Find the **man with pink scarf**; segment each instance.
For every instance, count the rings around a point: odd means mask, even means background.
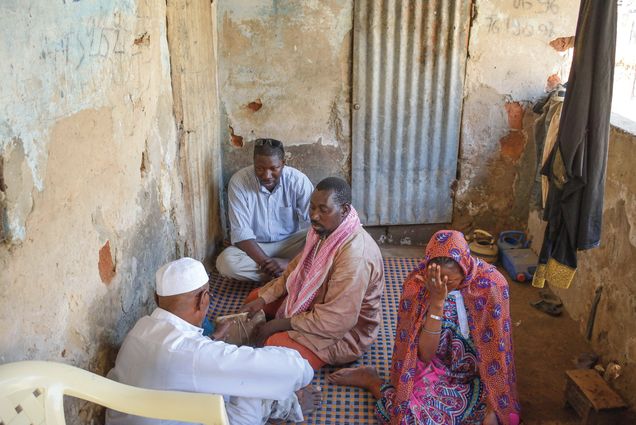
[[[250,293],[242,310],[252,313],[263,309],[270,320],[260,328],[258,339],[259,345],[272,346],[283,346],[296,349],[316,370],[326,364],[342,364],[352,362],[361,356],[376,339],[381,321],[381,297],[384,290],[384,273],[381,253],[375,241],[362,227],[355,209],[351,204],[351,187],[341,178],[330,177],[321,181],[312,195],[309,208],[311,225],[302,253],[292,260],[282,275]]]

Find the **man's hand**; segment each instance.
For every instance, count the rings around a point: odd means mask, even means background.
[[[259,311],[263,309],[266,304],[265,300],[261,297],[258,297],[257,299],[246,304],[241,307],[239,311],[240,313],[244,312],[248,312],[248,317],[251,318]]]
[[[222,323],[217,327],[212,335],[212,339],[219,341],[224,341],[230,328],[231,323],[230,321],[226,321]]]
[[[272,257],[264,260],[259,264],[260,269],[264,272],[275,278],[280,276],[285,270],[287,266],[289,261],[285,259]]]
[[[291,319],[274,319],[265,323],[257,328],[255,341],[256,343],[256,347],[262,347],[267,339],[272,335],[276,333],[291,330]]]

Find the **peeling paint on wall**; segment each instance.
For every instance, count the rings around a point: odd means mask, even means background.
[[[553,47],[556,51],[561,52],[566,51],[566,50],[574,47],[574,36],[571,36],[567,37],[560,37],[553,40],[549,43],[551,47]]]
[[[183,254],[187,238],[181,186],[168,47],[166,39],[166,3],[153,4],[140,0],[62,2],[7,0],[0,4],[0,69],[5,77],[0,95],[0,154],[2,187],[0,192],[6,241],[0,244],[0,286],[4,292],[0,304],[0,363],[19,360],[36,359],[67,362],[103,374],[112,366],[117,347],[136,320],[153,308],[154,273],[162,263]],[[91,423],[100,410],[76,401],[67,404],[70,424]]]
[[[101,249],[100,247],[99,254],[98,266],[99,274],[101,279],[104,284],[110,284],[112,280],[116,274],[116,268],[110,248],[110,241],[107,241]]]
[[[15,244],[20,242],[26,238],[26,219],[32,210],[33,206],[32,192],[34,187],[31,170],[29,169],[28,160],[25,154],[23,141],[15,136],[11,141],[5,144],[3,154],[1,151],[5,164],[3,172],[3,184],[4,188],[3,193],[4,216],[3,220],[4,236],[5,241],[11,244]]]
[[[321,176],[325,170],[330,175],[349,176],[348,156],[350,151],[350,93],[352,2],[314,0],[303,2],[290,1],[262,2],[247,0],[234,1],[222,0],[218,4],[219,42],[219,81],[221,96],[221,128],[227,129],[222,137],[224,154],[224,183],[238,169],[252,161],[251,141],[261,137],[271,137],[282,141],[288,150],[293,146],[302,147],[303,157],[318,155],[324,149],[335,149],[339,157],[330,156],[323,158]],[[297,165],[317,184],[318,177],[313,170],[304,170],[304,163],[296,161]]]
[[[223,1],[219,2],[220,87],[223,93],[221,120],[224,162],[223,179],[225,185],[235,171],[251,162],[251,141],[259,137],[276,137],[288,145],[297,145],[303,153],[295,152],[295,166],[306,172],[315,184],[324,175],[339,175],[348,179],[350,172],[350,144],[351,12],[352,2],[283,2],[265,3],[252,0]],[[552,40],[570,36],[574,31],[579,5],[577,0],[558,0],[550,3],[478,0],[470,36],[458,176],[452,226],[461,229],[482,226],[496,232],[505,228],[523,227],[527,219],[529,197],[534,175],[532,128],[533,114],[524,113],[529,105],[543,94],[549,76],[567,75],[569,57],[550,46]],[[256,113],[245,105],[254,99],[262,99],[265,106]],[[315,168],[309,163],[324,154],[322,168]],[[413,235],[396,228],[396,240]],[[243,136],[243,145],[233,139],[232,134]],[[336,146],[335,152],[326,153],[326,146]]]
[[[3,2],[0,12],[3,17],[3,31],[13,36],[2,38],[0,45],[0,57],[10,59],[0,62],[0,71],[4,75],[13,75],[17,78],[3,90],[0,104],[12,106],[5,115],[4,130],[0,140],[7,139],[7,129],[22,140],[35,185],[38,190],[43,190],[43,174],[46,168],[46,155],[42,153],[48,142],[47,132],[50,128],[43,125],[56,119],[76,113],[88,105],[101,106],[107,98],[107,90],[111,84],[120,86],[142,84],[141,67],[145,58],[141,56],[135,57],[127,40],[131,38],[131,30],[136,21],[134,1],[126,0],[112,1],[101,4],[89,1],[55,5],[48,2],[31,1],[29,5],[18,1]],[[56,20],[56,26],[41,26],[38,19],[49,19],[54,16]],[[15,46],[21,46],[19,55],[15,55]]]
[[[262,107],[263,106],[261,101],[260,99],[256,99],[255,101],[250,102],[246,105],[247,107],[248,108],[254,112],[255,112],[259,111]]]
[[[527,140],[525,134],[522,133],[523,128],[524,106],[519,102],[507,102],[505,105],[505,109],[508,117],[509,131],[507,135],[500,139],[501,151],[501,155],[503,159],[517,163],[521,157],[525,149]]]
[[[233,147],[237,148],[241,148],[244,146],[244,142],[243,137],[234,133],[234,130],[232,126],[230,126],[232,125],[228,126],[230,133],[230,139],[231,139],[230,143]]]
[[[454,227],[465,230],[480,226],[494,232],[525,227],[536,166],[533,135],[534,114],[526,111],[534,101],[545,94],[546,85],[555,85],[562,77],[566,80],[570,57],[550,46],[550,41],[574,34],[579,4],[577,0],[558,0],[550,2],[522,1],[494,1],[476,0],[475,5],[477,13],[471,29],[465,91],[459,164],[459,182],[455,200]]]
[[[0,43],[0,73],[14,77],[5,83],[0,94],[0,105],[6,105],[0,128],[0,153],[10,148],[11,140],[20,140],[34,189],[43,190],[47,164],[47,152],[51,128],[57,120],[75,114],[88,107],[97,108],[114,101],[128,103],[132,109],[139,106],[140,94],[148,88],[152,77],[144,74],[144,69],[151,63],[152,53],[148,48],[149,34],[145,36],[147,41],[138,45],[133,42],[138,26],[150,26],[153,18],[132,0],[114,0],[104,3],[90,1],[55,4],[33,0],[26,3],[11,0],[0,5],[0,13],[3,31],[11,36],[3,37]],[[25,239],[24,225],[28,212],[21,211],[14,214],[9,211],[9,230],[15,243]],[[25,202],[33,189],[24,187],[21,202]],[[119,98],[109,99],[114,93],[113,89],[125,91]],[[125,137],[120,127],[114,127],[118,138]],[[55,18],[56,26],[44,24]]]

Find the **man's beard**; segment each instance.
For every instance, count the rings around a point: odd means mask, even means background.
[[[326,236],[329,232],[321,225],[318,223],[312,221],[311,223],[312,227],[317,234],[322,237]],[[316,226],[319,228],[314,227],[312,226]]]

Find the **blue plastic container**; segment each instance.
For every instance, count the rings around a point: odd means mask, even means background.
[[[525,233],[520,231],[507,231],[500,233],[497,243],[499,248],[500,262],[504,268],[513,279],[519,282],[527,282],[531,280],[536,270],[538,260],[537,256],[532,250],[528,248],[529,244]]]
[[[506,231],[500,233],[499,238],[497,244],[500,250],[510,249],[529,248],[529,242],[527,239],[525,232],[519,231]]]

